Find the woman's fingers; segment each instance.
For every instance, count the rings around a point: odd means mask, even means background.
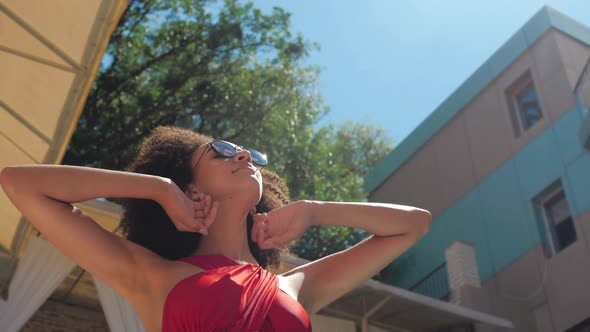
[[[292,235],[288,233],[283,233],[285,234],[282,234],[267,238],[265,241],[266,245],[277,246],[283,245],[284,244],[291,240]]]
[[[213,205],[210,196],[200,193],[193,197],[193,217],[188,225],[184,225],[189,229],[186,231],[198,232],[204,235],[208,235],[208,228],[214,220],[216,214],[217,208],[213,209]]]
[[[193,199],[193,207],[196,209],[202,209],[204,208],[206,203],[203,199],[199,199],[197,200]]]
[[[203,229],[206,233],[206,228],[201,224],[203,223],[195,222],[194,221],[190,223],[180,223],[178,227],[176,228],[180,231],[187,232],[198,232],[204,234]]]
[[[258,222],[260,223],[259,228],[260,228],[258,232],[258,236],[256,241],[261,249],[266,249],[262,247],[262,246],[264,242],[264,234],[266,230],[261,228],[264,226],[261,223],[263,222]]]
[[[253,241],[259,244],[259,247],[261,243],[262,245],[261,239],[263,240],[265,236],[266,230],[267,232],[266,218],[266,214],[254,214],[253,217],[254,223],[251,236]]]
[[[207,229],[212,224],[215,219],[218,209],[218,202],[212,202],[214,203],[210,204],[211,206],[208,211],[209,211],[206,218],[204,222],[204,225]]]
[[[266,250],[271,249],[278,246],[274,241],[270,240],[265,240],[263,244],[263,248]]]
[[[212,206],[212,201],[210,196],[208,195],[206,195],[204,201],[205,199],[205,203],[203,207],[204,214],[205,216],[209,214],[211,210]]]
[[[251,236],[251,240],[256,243],[257,242],[258,234],[260,229],[259,222],[258,223],[255,219],[252,228]]]
[[[187,226],[189,229],[189,231],[203,233],[201,234],[207,235],[207,227],[205,227],[204,222],[204,218],[200,218],[195,216]]]

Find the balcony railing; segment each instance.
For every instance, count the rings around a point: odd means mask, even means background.
[[[434,298],[445,301],[448,301],[449,297],[449,286],[447,268],[446,263],[443,263],[436,268],[410,288],[411,291]]]

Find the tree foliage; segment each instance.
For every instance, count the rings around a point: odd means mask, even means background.
[[[392,150],[390,140],[382,129],[371,125],[350,122],[340,126],[315,127],[328,110],[317,90],[318,68],[304,63],[310,52],[319,47],[290,31],[290,14],[277,6],[267,14],[256,8],[253,2],[193,0],[136,1],[130,4],[113,34],[104,59],[64,159],[64,163],[122,170],[133,159],[142,140],[154,128],[160,125],[177,125],[267,152],[271,159],[271,169],[286,179],[294,200],[303,198],[320,200],[357,201],[366,197],[362,190],[362,178],[375,162]],[[364,234],[349,229],[329,227],[320,229],[313,227],[298,243],[296,250],[304,258],[315,259],[357,243]]]

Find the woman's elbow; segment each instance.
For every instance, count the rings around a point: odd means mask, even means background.
[[[430,226],[432,222],[432,217],[431,213],[427,210],[416,208],[412,213],[412,222],[416,227],[417,232],[419,237],[424,236],[429,230]]]
[[[7,166],[1,169],[0,170],[0,185],[1,189],[9,198],[13,199],[25,189],[26,185],[27,177],[30,177],[30,173],[22,172],[23,168],[19,164],[14,166]]]
[[[11,186],[10,183],[10,177],[9,173],[12,172],[11,167],[12,166],[8,166],[3,168],[0,170],[0,187],[6,192],[8,191]]]

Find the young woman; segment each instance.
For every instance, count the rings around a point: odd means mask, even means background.
[[[353,289],[383,269],[427,232],[432,218],[428,211],[410,206],[376,203],[342,203],[305,200],[288,203],[286,185],[277,175],[262,168],[268,162],[263,154],[186,130],[170,127],[158,127],[144,142],[137,158],[126,172],[83,167],[50,165],[26,165],[5,167],[0,173],[0,184],[11,201],[34,226],[57,248],[83,268],[114,288],[133,305],[148,332],[163,331],[311,331],[308,315]],[[279,276],[265,270],[277,266],[281,249],[299,237],[311,225],[330,225],[362,228],[373,235],[351,248],[295,268]],[[125,211],[121,224],[126,240],[108,232],[71,204],[100,197],[122,197]]]

